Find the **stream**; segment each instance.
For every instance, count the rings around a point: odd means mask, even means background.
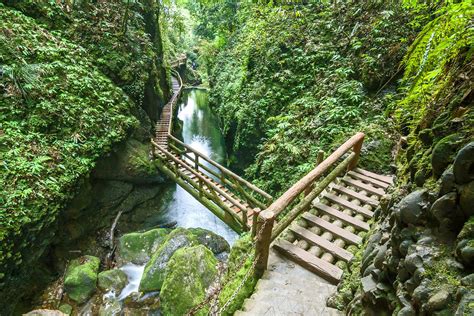
[[[218,127],[218,121],[209,106],[207,89],[185,89],[178,103],[178,118],[183,122],[182,135],[183,142],[219,163],[225,165],[225,147],[223,137]],[[177,184],[173,184],[168,190],[172,190],[172,197],[163,209],[162,213],[165,221],[176,221],[178,226],[187,228],[194,227],[199,227],[210,230],[226,239],[232,245],[238,237],[236,233],[210,211]],[[215,169],[205,161],[208,167]]]

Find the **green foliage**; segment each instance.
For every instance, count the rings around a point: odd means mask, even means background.
[[[220,308],[222,308],[231,298],[236,291],[235,298],[232,299],[226,309],[222,311],[223,315],[232,315],[240,309],[245,299],[251,295],[258,280],[254,277],[252,268],[253,256],[247,257],[251,250],[252,239],[249,235],[245,235],[238,240],[232,247],[228,262],[228,270],[224,280],[228,281],[224,285],[219,295]],[[244,280],[247,273],[251,273],[238,292],[239,287]],[[241,264],[244,259],[246,261]],[[252,271],[248,272],[250,268]]]
[[[399,156],[400,174],[405,181],[413,180],[416,172],[422,170],[431,176],[431,167],[430,160],[434,145],[440,143],[450,135],[461,140],[457,143],[458,148],[474,137],[474,113],[472,109],[472,85],[469,79],[473,76],[474,30],[472,23],[474,12],[472,1],[463,1],[443,7],[436,13],[437,17],[425,26],[412,45],[404,59],[406,70],[403,80],[403,91],[405,97],[398,102],[393,103],[392,109],[397,119],[401,132],[407,136],[408,146],[401,151]],[[432,139],[426,140],[426,135],[431,135]]]
[[[247,17],[231,36],[215,61],[211,81],[213,88],[211,100],[220,118],[230,152],[233,166],[247,171],[247,175],[256,180],[256,184],[271,192],[281,192],[314,167],[318,150],[329,152],[357,131],[365,131],[368,135],[366,141],[368,155],[362,163],[377,171],[388,171],[392,143],[389,132],[392,121],[382,114],[390,100],[377,90],[391,86],[383,85],[398,74],[397,65],[406,51],[408,39],[414,33],[414,26],[409,23],[412,19],[411,14],[400,5],[392,5],[389,10],[383,5],[375,3],[365,3],[361,6],[350,1],[336,6],[320,4],[304,6],[298,10],[298,14],[280,7],[266,6],[256,6],[243,10]]]
[[[128,130],[137,123],[130,113],[131,103],[124,93],[119,89],[94,66],[82,47],[73,44],[37,25],[34,20],[0,4],[0,69],[3,74],[0,78],[0,156],[1,165],[0,182],[0,241],[0,262],[2,272],[11,273],[24,259],[22,255],[35,239],[34,232],[38,232],[54,222],[58,212],[73,193],[78,179],[88,174],[98,157],[109,151],[112,145],[125,137]]]

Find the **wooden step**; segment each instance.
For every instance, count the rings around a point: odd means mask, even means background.
[[[359,206],[347,200],[335,195],[331,193],[327,193],[323,196],[333,202],[338,204],[344,207],[352,210],[366,217],[366,218],[370,218],[372,217],[374,213],[373,212]]]
[[[319,210],[344,222],[349,225],[353,226],[361,230],[369,231],[370,225],[358,219],[348,215],[333,208],[321,203],[317,202],[312,204],[314,205],[313,206]]]
[[[393,185],[393,178],[389,176],[384,175],[380,175],[360,168],[355,168],[354,171],[358,173],[372,178],[377,180],[382,181],[391,185]]]
[[[370,185],[362,183],[361,181],[358,181],[347,177],[343,177],[341,180],[347,184],[358,188],[366,191],[372,194],[374,194],[380,197],[384,195],[384,191],[378,188],[376,188]]]
[[[294,261],[309,270],[319,275],[333,284],[337,284],[342,278],[343,271],[338,267],[327,262],[319,258],[296,246],[285,240],[277,240],[273,245],[274,248]]]
[[[351,177],[357,179],[367,182],[376,187],[380,188],[385,189],[389,187],[389,184],[366,176],[353,171],[349,171],[347,174]]]
[[[343,186],[337,185],[333,185],[332,188],[334,190],[347,195],[353,198],[355,198],[359,200],[364,203],[368,204],[376,208],[379,204],[379,202],[367,196],[355,191]]]
[[[339,237],[349,243],[357,245],[362,242],[362,238],[348,231],[329,222],[310,213],[306,212],[306,213],[302,214],[302,218],[303,218],[312,224],[318,226],[327,231]]]
[[[335,245],[331,242],[322,237],[317,235],[310,231],[302,227],[297,225],[292,225],[294,226],[290,226],[290,230],[294,232],[298,236],[306,240],[311,244],[322,248],[326,251],[339,258],[347,262],[351,260],[354,255],[346,250]]]

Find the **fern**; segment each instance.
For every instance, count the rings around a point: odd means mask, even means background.
[[[416,124],[426,113],[428,105],[433,104],[430,100],[434,100],[450,81],[450,73],[445,68],[461,55],[465,60],[472,58],[474,39],[474,26],[472,18],[474,14],[474,8],[471,0],[467,0],[460,3],[448,5],[437,12],[439,16],[426,25],[410,48],[403,62],[406,68],[404,79],[405,83],[408,87],[407,95],[399,104],[397,115],[402,121],[411,120],[411,124]],[[465,51],[469,52],[463,55]]]

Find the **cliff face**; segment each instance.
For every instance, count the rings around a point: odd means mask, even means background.
[[[91,228],[107,225],[93,220],[102,202],[112,199],[116,208],[105,208],[108,217],[114,217],[118,208],[128,208],[158,196],[158,189],[148,190],[147,185],[163,182],[153,165],[148,162],[148,142],[155,120],[170,94],[159,29],[159,14],[154,3],[128,5],[120,2],[102,2],[92,5],[84,1],[80,6],[32,1],[1,1],[0,6],[0,102],[2,124],[0,128],[0,157],[2,162],[0,204],[0,295],[12,309],[28,287],[35,287],[34,283],[28,284],[32,275],[43,277],[47,274],[42,272],[45,266],[39,264],[39,258],[49,251],[52,243],[57,245],[67,238],[72,241],[91,232],[67,224],[79,220]],[[70,201],[79,193],[83,197],[79,204]],[[104,171],[104,159],[106,166],[120,168],[108,173]],[[89,175],[98,162],[101,172]],[[1,312],[7,314],[11,311],[6,309]],[[104,157],[112,151],[111,158]]]
[[[436,13],[436,18],[423,28],[404,59],[405,74],[400,93],[405,97],[393,104],[392,112],[397,118],[401,138],[398,145],[397,164],[397,185],[388,204],[377,211],[377,220],[363,250],[357,255],[358,259],[347,271],[345,281],[339,287],[339,294],[329,300],[329,305],[344,309],[349,314],[355,314],[365,311],[373,314],[390,313],[401,315],[469,315],[473,312],[472,303],[474,296],[474,249],[473,245],[474,195],[474,124],[472,81],[474,73],[474,64],[471,51],[474,43],[474,32],[468,26],[474,13],[472,6],[467,1],[445,7]]]
[[[217,57],[211,78],[213,106],[221,119],[222,127],[234,166],[245,170],[255,183],[269,192],[281,193],[313,168],[319,150],[330,152],[359,130],[367,134],[362,164],[374,171],[386,172],[390,169],[392,145],[396,138],[391,118],[384,117],[383,113],[394,96],[397,78],[400,74],[397,68],[417,30],[414,13],[395,3],[389,12],[385,3],[347,1],[335,4],[314,4],[297,7],[251,7],[243,18],[245,22],[232,34]],[[427,17],[421,13],[416,19],[422,21]]]

